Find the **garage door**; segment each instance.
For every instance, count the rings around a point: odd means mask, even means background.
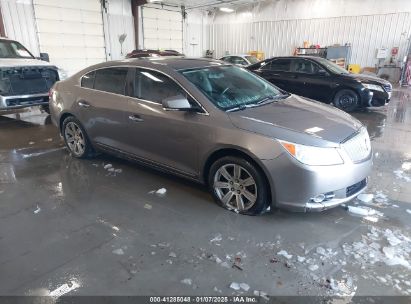
[[[182,52],[183,39],[182,22],[182,15],[180,11],[176,11],[147,7],[142,7],[143,30],[144,44],[144,48],[149,49],[170,49]]]
[[[89,65],[104,61],[106,59],[103,27],[100,0],[72,0],[68,1],[60,0],[34,0],[34,9],[41,52],[45,52],[49,53],[51,62],[66,70],[71,74]]]

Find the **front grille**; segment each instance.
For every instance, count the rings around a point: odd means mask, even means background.
[[[367,180],[365,179],[361,181],[346,188],[346,197],[350,197],[352,195],[358,192],[363,189],[366,185],[367,184]]]
[[[359,162],[369,157],[371,150],[371,145],[369,136],[367,131],[365,127],[363,127],[358,134],[350,138],[341,145],[353,162]]]
[[[6,100],[6,106],[9,107],[13,107],[26,106],[39,104],[46,103],[48,102],[49,98],[48,96],[39,96],[41,97],[37,97],[17,98],[11,98]]]
[[[0,94],[4,96],[27,95],[34,94],[47,93],[51,87],[58,79],[58,75],[55,69],[47,67],[13,67],[9,68],[0,68]]]

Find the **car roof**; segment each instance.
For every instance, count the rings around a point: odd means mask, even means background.
[[[89,68],[86,70],[90,70],[113,66],[132,66],[141,67],[152,68],[160,70],[165,70],[169,69],[178,70],[201,68],[219,65],[226,65],[220,61],[212,59],[204,58],[188,58],[173,56],[168,57],[155,57],[133,58],[115,61],[111,61],[100,63]]]
[[[304,55],[300,56],[302,55],[298,56],[279,56],[268,58],[265,60],[280,59],[291,59],[302,58],[316,60],[320,58],[324,59],[322,57],[314,56]]]
[[[242,57],[252,56],[253,55],[245,54],[229,54],[231,55],[226,55],[222,56],[222,58],[225,57],[231,57],[235,56]]]

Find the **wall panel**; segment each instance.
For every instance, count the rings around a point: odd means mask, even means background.
[[[291,55],[294,47],[302,45],[305,40],[315,44],[326,45],[351,43],[352,47],[352,56],[350,62],[366,66],[375,66],[377,59],[375,59],[376,49],[382,47],[400,47],[400,56],[405,55],[411,28],[411,12],[361,16],[350,16],[326,18],[290,20],[266,21],[239,23],[208,23],[207,28],[207,42],[208,48],[215,51],[215,56],[220,57],[227,53],[243,53],[253,50],[259,50],[264,52],[266,57]]]

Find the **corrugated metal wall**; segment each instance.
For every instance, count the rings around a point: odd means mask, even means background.
[[[20,42],[33,53],[34,56],[39,56],[39,45],[36,30],[33,7],[31,0],[23,0],[19,1],[13,0],[1,0],[0,3],[2,10],[2,12],[6,34],[10,39],[14,39]]]
[[[265,21],[249,23],[211,24],[207,25],[207,36],[208,48],[215,51],[215,56],[219,57],[224,55],[227,50],[230,54],[243,53],[253,50],[259,50],[264,52],[266,57],[291,55],[295,46],[301,46],[305,40],[324,46],[338,43],[342,45],[349,42],[352,46],[352,54],[350,62],[366,66],[374,66],[378,62],[375,58],[377,48],[384,47],[390,48],[400,46],[400,56],[405,55],[411,27],[411,13],[395,13],[378,15],[343,17],[303,20]]]

